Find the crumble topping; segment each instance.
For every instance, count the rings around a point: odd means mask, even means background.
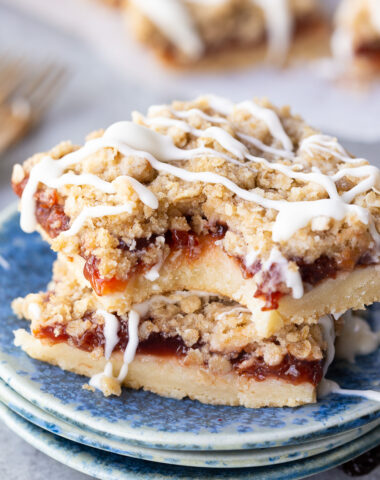
[[[168,138],[185,158],[167,160],[168,165],[179,168],[183,174],[208,172],[227,179],[243,192],[240,196],[223,184],[204,181],[187,181],[167,172],[153,168],[148,155],[139,155],[132,149],[127,155],[122,143],[110,146],[102,130],[91,136],[91,141],[100,141],[100,147],[83,155],[80,149],[67,142],[61,144],[46,154],[37,154],[15,169],[13,183],[17,192],[20,178],[28,186],[35,167],[47,159],[53,169],[71,152],[82,157],[62,170],[61,175],[52,179],[59,184],[53,189],[40,182],[36,185],[37,211],[42,211],[39,229],[51,220],[52,247],[70,256],[80,255],[94,264],[100,277],[124,279],[138,266],[144,265],[143,273],[163,261],[169,253],[168,243],[160,240],[174,231],[207,236],[216,224],[225,226],[224,236],[217,243],[230,255],[240,259],[248,270],[256,270],[255,262],[246,259],[257,256],[263,266],[276,251],[288,262],[287,273],[281,275],[279,290],[287,292],[294,287],[285,280],[288,272],[299,271],[301,276],[308,265],[326,258],[332,264],[331,271],[350,270],[357,265],[377,262],[379,215],[379,171],[363,159],[352,159],[334,139],[320,134],[308,126],[298,116],[292,116],[288,108],[277,109],[267,101],[234,105],[226,100],[208,96],[189,102],[175,102],[170,106],[157,106],[150,109],[147,116],[135,113],[133,117],[134,124],[144,129],[140,132],[158,132],[160,141]],[[284,236],[280,227],[307,213],[311,206],[324,199],[328,202],[323,214],[311,215],[310,221]],[[74,234],[73,227],[83,213],[94,207],[125,208],[125,212],[116,214],[87,216]],[[347,210],[344,215],[334,213],[334,201]],[[243,198],[244,192],[257,196],[257,202]],[[49,204],[54,204],[53,221],[50,214]],[[138,181],[143,193],[137,190],[133,181]],[[157,202],[157,208],[151,208],[152,196]],[[72,175],[69,179],[60,182],[65,175]],[[200,153],[188,156],[195,148]],[[285,212],[296,207],[293,215]],[[265,207],[267,201],[274,207]]]

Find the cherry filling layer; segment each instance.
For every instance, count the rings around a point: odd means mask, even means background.
[[[380,40],[377,40],[370,43],[361,44],[355,48],[355,55],[358,57],[363,57],[368,59],[375,64],[380,68]]]
[[[315,386],[321,381],[323,374],[323,360],[311,361],[298,359],[291,355],[286,355],[280,364],[272,366],[266,364],[262,358],[258,357],[246,368],[242,365],[251,355],[243,351],[231,356],[230,360],[234,370],[238,375],[243,375],[261,381],[271,378],[283,379],[295,385],[307,382]],[[53,344],[65,343],[90,353],[96,348],[104,348],[105,341],[103,331],[103,326],[94,323],[92,327],[80,336],[72,336],[67,333],[65,325],[58,324],[40,327],[32,333],[37,339],[46,340]],[[137,354],[152,355],[159,357],[172,357],[183,358],[190,349],[184,342],[181,336],[168,336],[162,333],[152,333],[147,339],[140,341],[137,350]],[[114,350],[124,352],[128,342],[128,332],[127,321],[119,318],[120,326],[118,334],[120,339]],[[201,341],[190,348],[197,349],[202,346]],[[91,320],[91,315],[86,318]]]
[[[57,190],[48,188],[50,189],[38,189],[34,196],[36,203],[35,215],[37,221],[48,235],[52,238],[57,237],[61,232],[69,229],[70,225],[70,219],[64,212],[63,204],[60,201]],[[22,182],[12,185],[14,191],[20,198],[29,178],[25,177]]]
[[[224,225],[217,224],[210,227],[208,234],[198,235],[191,231],[171,230],[166,232],[164,236],[165,240],[165,244],[169,246],[172,254],[181,250],[181,256],[186,258],[190,261],[199,258],[203,248],[207,247],[208,243],[223,238],[227,229]],[[113,277],[108,279],[101,276],[99,272],[99,260],[91,254],[86,260],[84,268],[84,276],[91,284],[95,292],[99,295],[103,295],[119,291],[123,291],[126,287],[130,279],[135,275],[143,274],[153,267],[153,265],[147,265],[139,258],[136,264],[130,269],[126,278],[120,279]],[[119,248],[133,254],[137,254],[137,257],[142,256],[148,247],[156,242],[157,235],[152,235],[149,239],[145,238],[136,239],[136,244],[134,248],[130,249],[123,240],[119,240]]]

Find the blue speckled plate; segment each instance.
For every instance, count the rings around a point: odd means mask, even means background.
[[[300,460],[284,464],[263,467],[232,469],[204,469],[154,463],[104,452],[69,441],[45,431],[28,422],[0,403],[0,419],[11,429],[34,447],[60,462],[92,477],[103,480],[197,480],[201,479],[216,480],[278,480],[294,480],[308,477],[341,464],[361,454],[378,445],[380,440],[380,426],[362,437],[332,451],[308,459]]]
[[[20,231],[18,224],[18,215],[13,207],[2,214],[0,232],[0,255],[10,264],[0,277],[0,290],[2,294],[2,304],[0,308],[0,375],[15,391],[40,408],[83,428],[101,432],[138,445],[175,450],[182,449],[194,450],[249,449],[288,445],[342,432],[349,426],[353,428],[367,423],[380,415],[380,404],[360,397],[331,395],[317,404],[294,408],[269,408],[257,410],[240,407],[226,407],[205,405],[186,399],[180,401],[161,397],[148,392],[125,390],[121,397],[104,397],[100,392],[92,393],[81,388],[84,378],[61,370],[56,367],[28,358],[24,353],[13,345],[13,330],[27,325],[25,321],[17,319],[11,312],[10,303],[14,297],[44,288],[50,278],[53,255],[37,234],[27,235]],[[344,387],[362,389],[380,389],[379,375],[380,367],[380,351],[368,356],[360,358],[356,364],[337,363],[329,375]],[[373,307],[371,321],[380,329],[380,317]]]
[[[380,418],[366,425],[332,437],[305,443],[300,445],[252,450],[228,451],[179,451],[155,449],[139,446],[131,445],[124,441],[105,437],[89,430],[85,431],[76,426],[66,423],[50,414],[39,409],[16,393],[6,384],[0,380],[0,401],[13,411],[32,423],[54,434],[84,445],[122,455],[163,463],[186,466],[209,468],[237,468],[280,464],[314,456],[341,446],[361,437],[380,425]]]

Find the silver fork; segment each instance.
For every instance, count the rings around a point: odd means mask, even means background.
[[[56,97],[59,91],[67,80],[68,76],[65,68],[53,62],[46,61],[40,66],[32,66],[24,57],[11,58],[9,54],[2,54],[0,58],[0,155],[8,148],[23,137],[27,132],[39,122]]]

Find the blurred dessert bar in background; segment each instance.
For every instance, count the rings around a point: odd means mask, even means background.
[[[139,41],[145,44],[156,53],[161,60],[168,64],[178,66],[235,66],[265,59],[281,64],[285,62],[289,54],[312,56],[322,52],[327,43],[327,30],[318,2],[314,0],[128,0],[124,4],[130,29]]]
[[[342,63],[345,68],[354,74],[365,77],[380,73],[380,4],[379,0],[342,0],[336,13],[335,24],[336,28],[332,38],[332,48],[335,58]]]

